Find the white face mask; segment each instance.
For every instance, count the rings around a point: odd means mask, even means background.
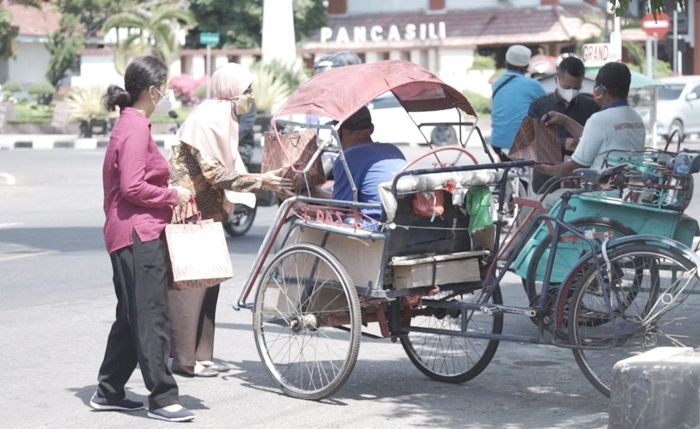
[[[580,92],[580,90],[574,89],[565,89],[560,86],[562,85],[558,85],[558,89],[557,89],[560,96],[568,103],[572,101]]]
[[[156,104],[154,109],[154,113],[159,114],[166,114],[174,108],[175,102],[175,98],[174,93],[172,89],[167,90],[164,96],[157,88],[156,90],[161,97],[161,98],[157,104]]]

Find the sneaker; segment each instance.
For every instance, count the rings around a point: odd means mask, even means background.
[[[135,411],[144,408],[144,404],[141,402],[133,401],[125,398],[117,400],[109,400],[101,395],[97,392],[95,392],[92,397],[89,403],[94,410],[103,411]]]
[[[148,411],[148,417],[162,420],[172,422],[188,422],[194,420],[195,416],[188,410],[180,405],[175,406],[170,406]]]
[[[214,361],[198,361],[197,364],[200,364],[209,369],[219,372],[219,373],[228,372],[231,368],[225,365],[213,362]]]

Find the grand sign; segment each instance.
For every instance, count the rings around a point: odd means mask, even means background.
[[[349,28],[342,26],[334,28],[328,27],[321,28],[320,33],[320,43],[351,43],[380,42],[384,41],[391,42],[410,41],[417,40],[422,41],[439,40],[443,40],[447,38],[447,32],[445,22],[441,21],[436,23],[418,23],[420,24],[409,23],[402,26],[397,25],[383,26],[378,25],[368,26],[356,26]]]

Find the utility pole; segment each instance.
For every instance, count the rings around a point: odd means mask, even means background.
[[[673,55],[672,53],[673,59],[673,72],[674,76],[679,75],[678,58],[678,7],[676,7],[673,12]]]

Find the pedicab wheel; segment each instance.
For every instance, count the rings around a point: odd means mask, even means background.
[[[237,237],[245,235],[249,231],[253,224],[257,211],[257,207],[251,208],[241,204],[234,206],[234,210],[223,223],[223,226],[228,235],[232,237]]]
[[[337,259],[326,250],[312,244],[297,244],[284,249],[274,257],[264,271],[256,294],[253,317],[255,340],[259,355],[268,372],[286,394],[296,398],[311,400],[318,400],[328,397],[340,388],[350,375],[358,357],[361,329],[361,315],[359,301],[350,276]]]
[[[402,345],[410,360],[423,374],[435,380],[450,383],[463,383],[479,375],[488,365],[496,352],[499,341],[481,338],[457,336],[435,333],[412,332],[400,338]],[[429,308],[421,304],[416,310],[417,316],[412,317],[411,326],[431,329],[448,330],[458,333],[462,332],[462,310]],[[488,314],[471,310],[467,312],[466,332],[482,334],[501,334],[503,326],[503,314]],[[470,291],[445,293],[428,299],[443,301],[477,302],[483,295],[482,288]],[[489,301],[493,304],[502,304],[501,288],[497,288]]]
[[[569,323],[569,334],[573,352],[578,366],[594,387],[606,396],[610,396],[614,364],[619,361],[642,353],[656,347],[700,347],[700,334],[696,328],[700,323],[700,298],[695,264],[679,252],[672,249],[643,243],[637,243],[620,247],[609,252],[610,263],[613,268],[612,278],[606,281],[610,286],[607,292],[601,287],[596,266],[590,266],[577,282],[570,306],[570,319],[576,323]]]

